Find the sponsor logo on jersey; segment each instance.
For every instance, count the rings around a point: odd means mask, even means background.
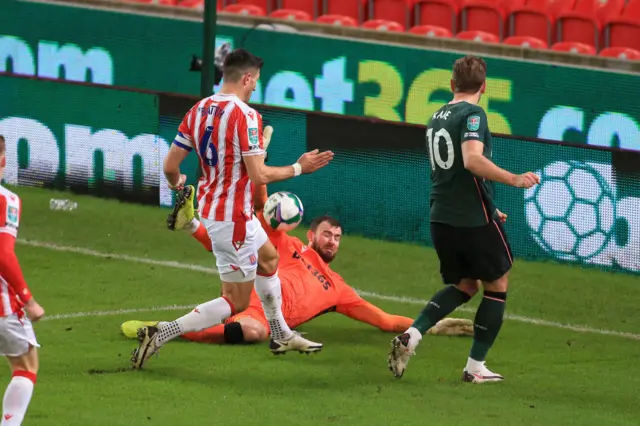
[[[17,228],[18,224],[18,210],[16,207],[10,206],[8,207],[7,216],[7,225],[12,227]]]
[[[252,149],[258,147],[259,147],[259,143],[258,130],[257,128],[249,128],[248,130],[249,136],[249,140],[250,148]]]
[[[465,138],[471,137],[478,138],[480,137],[478,133],[476,132],[468,132],[464,133],[464,135]]]
[[[469,130],[473,132],[478,130],[480,126],[480,117],[476,115],[468,117],[467,126]]]

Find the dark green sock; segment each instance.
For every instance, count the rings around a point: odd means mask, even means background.
[[[470,353],[470,357],[477,361],[484,361],[489,350],[498,336],[503,320],[505,309],[507,292],[497,292],[485,291],[484,296],[478,308],[474,322],[474,341]]]
[[[422,335],[439,321],[458,307],[470,300],[470,296],[456,287],[451,285],[446,287],[435,294],[419,315],[411,326],[418,329]]]

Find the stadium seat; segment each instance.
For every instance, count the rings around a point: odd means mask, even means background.
[[[414,25],[418,27],[425,26],[436,26],[447,29],[452,33],[457,32],[457,27],[458,5],[454,0],[416,0],[413,6]]]
[[[551,48],[551,50],[563,52],[578,53],[576,54],[596,55],[596,49],[591,45],[583,43],[577,42],[559,42],[554,44]]]
[[[275,9],[274,0],[222,0],[226,1],[227,5],[233,4],[248,5],[252,5],[260,7],[265,13],[269,13]]]
[[[257,16],[266,16],[265,10],[258,6],[250,4],[232,4],[225,7],[223,11],[226,12],[246,15]]]
[[[358,25],[357,20],[351,17],[343,15],[323,15],[316,19],[316,22],[330,25],[339,26],[357,27]]]
[[[480,31],[490,33],[496,35],[500,41],[503,37],[504,24],[506,16],[504,8],[501,3],[487,0],[462,0],[460,12],[461,29],[464,31]]]
[[[273,12],[268,16],[272,18],[283,19],[294,21],[313,21],[313,17],[308,13],[304,11],[292,9],[280,9]]]
[[[511,8],[508,19],[508,32],[509,36],[528,36],[537,38],[551,44],[554,39],[554,27],[555,17],[560,13],[572,9],[576,0],[528,0],[525,5]]]
[[[415,26],[408,31],[413,34],[426,36],[429,37],[435,37],[448,38],[452,37],[452,32],[446,28],[433,25],[421,25]]]
[[[365,22],[365,10],[366,0],[352,0],[348,1],[340,0],[324,0],[322,12],[323,15],[342,15],[350,17],[354,19],[359,23]]]
[[[320,0],[277,0],[277,9],[286,9],[297,10],[305,12],[313,18],[319,17],[319,10]]]
[[[520,36],[513,36],[506,39],[501,43],[508,45],[524,47],[536,49],[547,49],[549,45],[545,41],[534,37]]]
[[[623,10],[621,14],[616,17],[611,18],[605,22],[604,33],[604,46],[609,47],[628,47],[633,49],[640,50],[640,0],[630,0]]]
[[[400,24],[396,22],[387,20],[379,19],[375,19],[373,20],[369,20],[365,22],[361,25],[361,28],[376,30],[381,31],[400,32],[404,32],[404,27]]]
[[[640,60],[640,51],[624,47],[609,47],[602,50],[599,54],[599,56],[604,57],[616,58],[628,60]]]
[[[597,49],[600,43],[600,34],[603,22],[610,19],[614,16],[619,15],[623,8],[624,4],[624,0],[577,0],[573,9],[559,14],[557,18],[557,41],[572,41],[590,44],[593,44]]]
[[[368,5],[368,14],[369,20],[376,20],[380,19],[400,23],[403,27],[407,27],[409,24],[409,9],[407,4],[407,0],[369,0]]]
[[[482,31],[464,31],[457,34],[456,37],[457,39],[466,40],[489,43],[499,43],[500,39],[495,34]]]

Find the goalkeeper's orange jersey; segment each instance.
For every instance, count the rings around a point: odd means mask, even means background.
[[[345,282],[341,276],[330,268],[314,250],[304,245],[300,239],[288,235],[284,232],[274,231],[265,223],[261,211],[257,215],[260,220],[271,241],[276,247],[280,256],[278,272],[281,282],[283,303],[282,311],[290,327],[295,327],[323,313],[336,311],[340,305],[348,305],[361,300],[360,296],[349,286]],[[253,299],[251,305],[255,304]]]

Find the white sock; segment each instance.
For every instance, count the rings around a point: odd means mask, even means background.
[[[157,343],[161,345],[185,333],[189,332],[200,331],[221,323],[232,314],[232,308],[227,299],[221,297],[199,305],[194,310],[174,321],[160,325],[157,339]]]
[[[200,225],[200,221],[198,219],[194,218],[193,218],[190,223],[186,225],[185,229],[189,231],[189,233],[193,234],[194,233],[197,231]]]
[[[413,349],[418,346],[418,345],[422,339],[422,335],[418,329],[414,327],[410,327],[406,332],[410,335],[409,346],[409,347]]]
[[[36,375],[32,373],[19,371],[15,373],[5,392],[3,402],[3,415],[1,425],[3,426],[20,425],[24,418],[33,393]],[[17,375],[15,374],[25,374],[23,375]]]
[[[477,372],[483,369],[485,362],[483,361],[478,361],[473,359],[469,357],[465,368],[464,371],[471,372]]]
[[[263,309],[271,331],[271,337],[275,340],[285,340],[290,338],[293,334],[286,322],[283,316],[281,308],[282,306],[282,298],[280,281],[277,272],[270,276],[265,276],[257,275],[255,282],[255,289],[261,300]]]

